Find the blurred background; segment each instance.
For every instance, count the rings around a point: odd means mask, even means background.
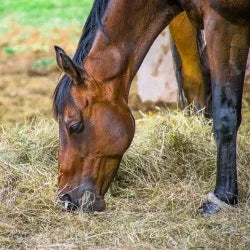
[[[92,6],[93,0],[2,0],[0,7],[0,72],[1,76],[0,81],[0,122],[14,123],[32,119],[38,116],[52,117],[52,96],[60,73],[56,65],[53,45],[58,45],[64,48],[67,53],[72,55],[76,49],[78,40],[81,34],[82,27]],[[149,110],[154,110],[156,106],[176,106],[177,85],[174,73],[171,53],[170,50],[168,28],[157,39],[148,54],[136,77],[135,77],[130,96],[130,106],[135,110],[141,110],[145,112]]]
[[[1,76],[0,81],[0,122],[21,122],[41,115],[46,116],[52,116],[52,98],[53,92],[60,74],[56,66],[53,44],[58,44],[71,54],[73,53],[81,33],[81,28],[89,12],[92,5],[92,0],[31,0],[2,0],[0,6],[0,72]]]

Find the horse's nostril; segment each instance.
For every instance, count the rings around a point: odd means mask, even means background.
[[[72,198],[69,194],[66,194],[62,195],[59,199],[61,203],[62,203],[65,210],[69,211],[73,211],[77,209],[78,207],[77,205],[73,203]]]
[[[60,199],[61,202],[71,202],[71,198],[69,194],[65,194],[61,196]]]

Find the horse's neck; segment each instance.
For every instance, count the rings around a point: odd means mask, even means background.
[[[103,24],[105,33],[99,30],[97,32],[91,49],[84,63],[85,68],[90,75],[94,77],[96,81],[113,83],[114,88],[116,87],[120,89],[119,93],[125,93],[125,99],[127,99],[131,82],[142,62],[145,56],[153,42],[158,35],[180,11],[178,5],[169,7],[166,3],[160,5],[155,3],[156,1],[150,0],[146,2],[143,0],[132,1],[118,0],[110,0],[109,6],[105,14]]]

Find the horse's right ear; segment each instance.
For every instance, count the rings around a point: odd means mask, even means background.
[[[71,58],[67,55],[63,49],[58,46],[54,46],[56,53],[56,57],[57,63],[60,69],[71,77],[74,81],[75,82],[79,84],[84,82],[85,77],[85,73],[83,69],[74,63]]]

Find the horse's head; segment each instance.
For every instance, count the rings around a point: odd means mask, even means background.
[[[129,146],[132,140],[134,133],[134,120],[127,105],[125,100],[115,98],[114,89],[109,83],[96,82],[93,78],[88,75],[83,68],[75,64],[65,53],[61,48],[55,46],[58,66],[67,74],[60,81],[69,76],[72,83],[69,88],[61,86],[62,89],[56,93],[54,105],[58,105],[63,107],[61,111],[57,113],[59,124],[59,153],[58,157],[59,175],[59,196],[60,200],[68,210],[81,209],[85,211],[101,211],[105,209],[105,205],[104,196],[108,189],[111,182],[115,175],[122,157]]]

